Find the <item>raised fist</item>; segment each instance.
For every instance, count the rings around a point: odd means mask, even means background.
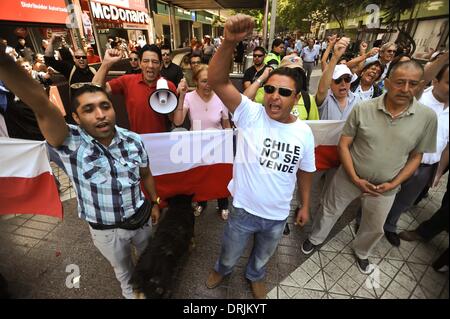
[[[178,85],[177,91],[179,95],[182,95],[186,94],[186,93],[188,89],[187,82],[186,84],[186,79],[184,78],[183,77]]]
[[[225,41],[228,41],[236,43],[242,41],[252,33],[254,27],[254,23],[253,19],[249,16],[241,14],[237,14],[239,15],[231,16],[226,22],[224,28],[224,37]]]
[[[335,44],[334,49],[334,53],[336,57],[340,58],[345,52],[350,42],[350,38],[344,37],[343,37]]]
[[[107,50],[106,50],[104,58],[103,63],[108,63],[113,64],[121,60],[122,58],[122,52],[121,50],[113,49],[109,49]]]

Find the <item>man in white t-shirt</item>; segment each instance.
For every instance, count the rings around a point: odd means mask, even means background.
[[[275,251],[284,230],[296,181],[299,189],[298,197],[302,205],[296,218],[296,224],[303,226],[309,218],[309,196],[312,174],[315,170],[314,141],[311,129],[290,113],[299,98],[301,82],[291,68],[278,68],[270,74],[264,85],[264,106],[253,102],[239,93],[228,77],[230,65],[223,61],[231,61],[235,46],[253,31],[253,19],[244,15],[236,15],[228,19],[225,25],[225,39],[210,63],[208,80],[212,88],[233,115],[233,120],[238,130],[237,152],[233,170],[233,178],[228,187],[233,197],[233,203],[229,219],[225,228],[220,255],[206,282],[206,286],[211,289],[217,287],[225,276],[229,275],[244,251],[250,238],[254,238],[253,248],[244,274],[250,282],[254,298],[266,298],[266,290],[264,282],[266,264]]]

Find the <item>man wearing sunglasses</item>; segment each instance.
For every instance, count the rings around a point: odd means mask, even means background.
[[[383,44],[380,49],[379,54],[374,56],[373,57],[366,60],[366,63],[370,63],[378,59],[384,67],[384,71],[378,81],[381,85],[379,85],[380,89],[384,89],[383,80],[386,78],[389,67],[392,61],[396,55],[397,49],[397,45],[393,42],[388,42],[384,44]]]
[[[79,126],[66,124],[63,116],[56,106],[50,102],[45,92],[39,84],[25,73],[12,59],[4,53],[4,47],[0,46],[0,79],[5,82],[9,89],[33,110],[46,141],[58,155],[76,191],[79,217],[89,223],[89,228],[94,244],[113,267],[125,298],[134,298],[133,290],[129,282],[133,271],[132,246],[136,247],[137,255],[141,254],[147,245],[151,232],[151,222],[157,223],[160,214],[154,181],[149,167],[148,156],[139,135],[116,126],[114,109],[110,99],[104,89],[91,83],[85,84],[73,91],[72,106],[72,115]],[[152,199],[153,206],[146,200],[140,188],[140,181]],[[137,223],[130,223],[131,219]]]
[[[243,87],[245,91],[250,85],[256,81],[258,81],[258,79],[263,73],[266,68],[264,61],[266,54],[266,50],[262,47],[255,47],[253,51],[253,66],[252,66],[246,70],[245,69],[243,80]]]
[[[350,84],[352,77],[352,72],[346,65],[338,64],[339,61],[344,54],[349,44],[350,39],[344,37],[335,43],[333,48],[334,52],[330,60],[321,77],[315,99],[319,110],[320,120],[346,120],[353,108],[359,100],[350,90]],[[317,164],[317,170],[313,175],[313,179],[311,193],[311,203],[310,210],[313,223],[320,209],[321,199],[340,163],[337,148],[327,153],[327,157],[321,157],[322,160]],[[303,252],[308,254],[308,249]]]
[[[75,83],[91,82],[96,72],[96,71],[93,67],[89,67],[87,58],[87,54],[82,49],[78,49],[74,52],[73,59],[73,64],[65,61],[56,60],[54,56],[54,45],[56,41],[61,38],[57,34],[53,33],[44,54],[45,64],[51,67],[59,72],[67,79],[69,83],[69,87]]]
[[[142,72],[141,68],[140,67],[139,55],[136,51],[132,51],[129,56],[130,60],[130,69],[126,71],[126,74],[141,74]]]
[[[161,47],[162,58],[163,64],[161,70],[161,76],[170,81],[174,83],[177,88],[181,80],[184,76],[181,67],[173,63],[171,54],[172,54],[171,48],[169,45],[165,45]]]
[[[252,32],[254,23],[251,17],[239,14],[229,18],[225,24],[224,41],[210,62],[209,75],[208,80],[212,88],[233,115],[233,119],[238,131],[237,153],[233,171],[233,178],[228,187],[233,198],[230,215],[224,230],[221,253],[206,282],[206,286],[210,289],[217,287],[226,276],[230,274],[244,251],[250,237],[254,238],[253,247],[244,275],[250,282],[253,296],[258,299],[266,298],[266,289],[264,281],[267,263],[275,251],[284,229],[290,210],[290,204],[296,182],[299,190],[299,200],[303,203],[295,222],[301,226],[307,222],[309,214],[309,195],[312,173],[315,169],[314,158],[314,141],[311,129],[291,113],[294,104],[298,101],[301,85],[296,71],[289,68],[280,68],[271,72],[264,86],[265,93],[263,105],[251,101],[237,90],[228,77],[231,59],[236,45]]]
[[[124,96],[131,131],[141,134],[167,132],[170,126],[170,122],[167,116],[156,112],[149,106],[149,98],[156,89],[157,82],[160,77],[160,73],[162,60],[161,50],[155,45],[146,45],[139,51],[140,63],[142,74],[136,74],[124,75],[113,79],[105,83],[106,76],[113,65],[122,59],[122,51],[114,49],[107,50],[101,66],[93,80],[94,83],[104,86],[108,94],[120,94]],[[170,81],[168,81],[168,86],[171,91],[176,92],[176,86]]]

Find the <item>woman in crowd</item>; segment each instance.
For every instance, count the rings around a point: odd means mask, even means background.
[[[181,126],[188,113],[192,130],[223,129],[231,128],[227,109],[220,99],[211,89],[208,83],[208,65],[201,65],[194,71],[193,78],[197,85],[197,90],[187,93],[187,86],[184,80],[181,81],[179,86],[181,89],[178,106],[174,114],[173,122],[177,126]],[[223,220],[227,220],[228,216],[228,198],[218,198],[219,212]],[[195,211],[195,215],[199,216],[206,207],[207,201],[200,202]]]

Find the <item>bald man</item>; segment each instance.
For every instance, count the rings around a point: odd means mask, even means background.
[[[57,40],[62,38],[54,33],[51,38],[45,51],[44,57],[46,65],[51,67],[61,73],[69,82],[69,86],[75,83],[86,82],[91,82],[96,72],[94,68],[88,66],[87,55],[82,49],[78,49],[74,51],[73,58],[73,64],[66,61],[59,61],[54,58],[54,45]]]

